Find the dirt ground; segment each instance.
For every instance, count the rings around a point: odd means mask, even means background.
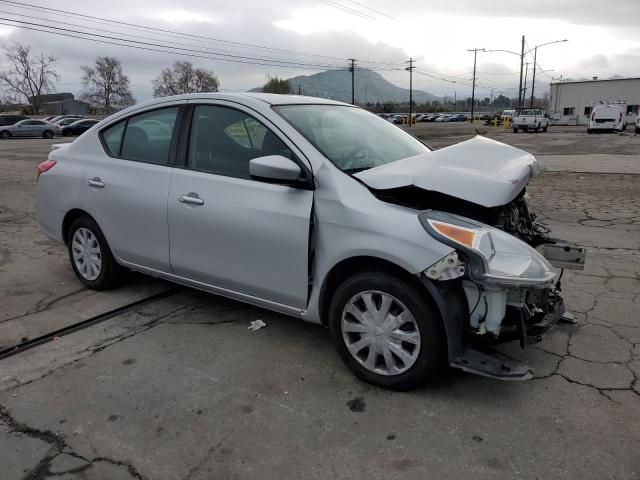
[[[532,207],[558,236],[589,247],[585,272],[564,272],[563,287],[568,306],[579,323],[558,326],[541,343],[523,350],[510,343],[502,351],[528,363],[535,369],[535,380],[510,384],[449,370],[439,381],[415,392],[401,393],[382,390],[356,380],[339,360],[323,328],[184,287],[93,326],[0,361],[0,479],[256,479],[290,477],[305,479],[496,479],[640,479],[640,223],[640,178],[639,137],[629,132],[623,135],[589,135],[575,127],[551,127],[548,133],[526,134],[463,124],[420,124],[411,131],[438,148],[472,137],[477,131],[546,157],[562,156],[552,171],[535,178],[529,189]],[[35,166],[46,158],[52,140],[0,140],[0,346],[8,346],[173,287],[167,283],[134,274],[116,291],[96,293],[84,289],[72,274],[64,247],[51,242],[38,231],[34,208]],[[253,332],[246,330],[249,321],[263,319],[269,327]],[[586,154],[602,154],[587,162],[582,160]],[[623,174],[614,166],[624,164]]]

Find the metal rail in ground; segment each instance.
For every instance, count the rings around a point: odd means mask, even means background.
[[[130,311],[138,306],[175,295],[184,289],[182,286],[176,286],[155,294],[108,311],[76,323],[37,337],[0,350],[0,360],[25,351],[50,341],[57,337],[61,337],[104,321],[115,317]]]

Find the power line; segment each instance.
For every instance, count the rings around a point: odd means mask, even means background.
[[[375,18],[365,13],[349,7],[342,4],[334,0],[317,0],[319,2],[332,7],[340,10],[344,12],[352,14],[362,18],[371,20],[375,20]]]
[[[84,25],[66,22],[19,13],[5,12],[0,11],[0,13],[7,13],[11,15],[53,23],[61,24],[81,28],[89,28]],[[127,37],[164,42],[164,40],[152,37],[130,34],[124,34],[121,32],[93,27],[91,27],[93,30],[106,33],[110,33],[118,35],[126,35]],[[274,57],[254,57],[253,58],[266,61],[282,62],[284,60]],[[286,63],[294,63],[302,65],[321,66],[321,65],[308,62],[294,62],[285,60]],[[221,50],[217,52],[206,48],[204,51],[217,55],[221,55],[229,51]],[[182,46],[193,47],[197,47],[197,45],[178,42],[173,42],[173,44]],[[326,65],[330,67],[335,65]],[[129,41],[128,39],[123,41]],[[172,45],[171,48],[175,48]],[[235,56],[232,53],[231,56]]]
[[[80,35],[88,35],[82,32],[74,32],[81,34],[65,33],[47,30],[30,26],[21,25],[17,25],[0,21],[0,25],[8,26],[28,30],[52,34],[60,36],[85,40],[106,44],[131,48],[148,51],[193,57],[198,58],[256,65],[270,66],[274,67],[309,70],[316,70],[319,68],[269,63],[265,62],[247,61],[236,59],[221,58],[208,55],[201,55],[194,53],[175,51],[159,48],[154,48],[136,45],[134,41],[128,40],[129,43],[119,43],[115,41],[106,40],[98,38],[94,38]],[[343,70],[340,68],[333,68],[329,70]],[[46,28],[52,28],[54,27],[43,26]],[[163,47],[167,49],[172,47]]]
[[[190,53],[194,53],[212,55],[212,57],[204,57],[218,60],[235,62],[240,63],[251,63],[259,65],[279,66],[295,68],[306,67],[335,69],[340,68],[336,65],[326,64],[313,64],[297,62],[285,60],[271,60],[270,63],[258,63],[265,62],[263,58],[223,53],[214,53],[210,51],[190,49],[157,43],[146,42],[119,37],[75,30],[66,28],[13,19],[4,17],[0,17],[1,21],[9,21],[34,27],[42,27],[55,31],[47,33],[56,33],[63,32],[88,36],[82,38],[89,39],[103,39],[121,42],[126,42],[147,47],[162,48],[166,49],[177,50],[177,52],[164,52],[179,54],[180,51]],[[11,25],[21,27],[24,25]],[[283,65],[276,65],[275,62]]]
[[[392,16],[381,11],[368,6],[354,0],[346,0],[353,4],[357,5],[368,10],[378,14],[395,21],[399,21],[398,19]]]
[[[322,58],[344,61],[345,58],[300,51],[291,50],[235,41],[200,35],[181,32],[125,22],[78,13],[68,11],[54,8],[8,0],[0,0],[0,2],[19,8],[49,12],[52,12],[60,16],[75,18],[79,17],[93,23],[108,24],[156,32],[169,36],[177,38],[182,38],[187,37],[195,39],[225,44],[238,47],[247,47],[265,50],[275,51],[284,53]],[[362,60],[362,62],[369,63],[385,63],[369,60]]]

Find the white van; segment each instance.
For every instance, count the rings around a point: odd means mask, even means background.
[[[626,127],[626,121],[625,117],[626,111],[626,106],[619,104],[611,104],[607,105],[598,105],[593,107],[587,129],[587,133],[592,133],[595,131],[623,131]]]

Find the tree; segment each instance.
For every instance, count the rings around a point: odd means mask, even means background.
[[[114,57],[98,57],[95,62],[94,66],[89,66],[85,65],[81,66],[83,72],[82,81],[85,89],[82,95],[83,100],[87,101],[92,107],[97,112],[108,114],[134,104],[135,100],[129,88],[129,80],[127,76],[123,74],[120,60]]]
[[[275,77],[267,76],[268,80],[261,89],[265,93],[288,94],[292,94],[292,90],[288,80],[279,78],[280,77],[274,76]]]
[[[216,75],[212,71],[201,68],[194,68],[190,62],[186,61],[185,62],[175,61],[172,67],[165,68],[153,81],[154,97],[159,97],[189,93],[212,92],[218,92],[219,81]]]
[[[31,47],[17,43],[4,49],[8,64],[5,70],[0,71],[0,80],[13,95],[25,97],[27,101],[31,103],[33,114],[39,114],[41,105],[41,96],[53,90],[53,83],[60,78],[54,68],[57,60],[54,56],[42,53],[38,55],[33,53]]]

